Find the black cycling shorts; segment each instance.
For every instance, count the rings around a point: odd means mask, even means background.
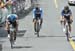
[[[41,19],[41,14],[36,14],[35,17],[36,21],[38,18]]]
[[[14,22],[9,21],[10,23],[10,25],[11,23],[13,27],[16,28],[17,24],[15,20]]]
[[[64,15],[64,17],[69,24],[71,24],[72,23],[70,19],[70,17],[65,17]]]

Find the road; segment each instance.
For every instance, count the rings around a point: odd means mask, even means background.
[[[0,37],[1,41],[0,39],[0,51],[74,51],[72,47],[72,44],[66,40],[66,36],[62,30],[62,26],[61,26],[59,21],[60,15],[60,13],[64,6],[67,5],[67,0],[40,0],[39,3],[40,3],[40,7],[42,7],[44,11],[43,17],[44,21],[43,19],[43,24],[42,28],[40,32],[40,37],[39,38],[34,35],[33,25],[32,20],[32,18],[33,20],[32,15],[33,17],[32,12],[28,14],[28,15],[23,18],[19,20],[19,30],[17,34],[17,38],[16,45],[14,45],[14,49],[11,49],[10,47],[10,43],[8,37],[7,39],[7,35],[5,31],[4,32],[2,27],[1,30],[0,36],[3,36],[1,37]],[[74,18],[75,14],[74,15],[75,11],[75,7],[71,7],[70,5],[71,10],[72,9],[74,20],[73,24],[73,28],[72,35],[74,39],[75,34],[74,29],[75,31],[75,26],[74,21],[75,23],[75,16]]]

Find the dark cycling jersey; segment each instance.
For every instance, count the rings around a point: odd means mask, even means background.
[[[66,12],[63,10],[62,9],[61,15],[65,17],[63,18],[70,19],[71,14],[72,14],[71,10],[69,10]]]
[[[37,11],[34,7],[33,12],[33,18],[39,17],[42,18],[42,12],[43,12],[41,8],[40,7]]]

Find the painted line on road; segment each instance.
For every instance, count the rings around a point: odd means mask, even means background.
[[[70,43],[72,47],[74,50],[75,51],[75,44],[73,40],[71,39],[73,38],[68,39],[70,40]]]
[[[58,7],[57,0],[54,0],[55,6],[57,9]]]

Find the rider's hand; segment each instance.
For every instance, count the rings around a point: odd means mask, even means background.
[[[72,19],[69,21],[73,22],[73,19]]]
[[[34,23],[34,18],[33,21]]]
[[[60,22],[64,22],[64,19],[61,19]]]
[[[64,21],[64,19],[62,19],[60,20],[61,26]]]

